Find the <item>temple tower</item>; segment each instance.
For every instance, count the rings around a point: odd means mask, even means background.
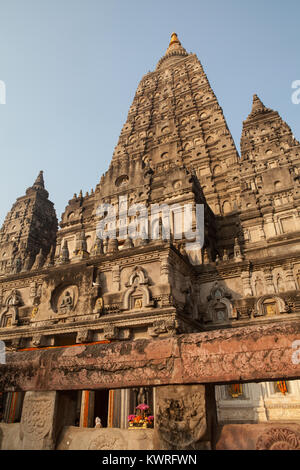
[[[215,214],[223,214],[224,202],[228,201],[224,211],[229,212],[236,209],[234,189],[238,190],[238,178],[234,178],[233,174],[238,167],[239,157],[221,108],[200,62],[195,54],[188,54],[181,44],[176,34],[173,32],[167,52],[159,61],[155,71],[145,75],[139,85],[113,157],[113,162],[137,158],[149,163],[153,169],[161,172],[174,165],[193,169],[197,174],[208,203]]]
[[[53,204],[48,198],[49,195],[45,188],[43,176],[43,172],[41,171],[32,186],[27,189],[25,195],[18,198],[7,215],[0,231],[0,271],[1,275],[15,273],[28,269],[33,265],[36,255],[40,252],[45,258],[54,244],[55,246],[57,227],[57,220],[55,210]]]
[[[280,249],[283,255],[286,244],[292,235],[294,240],[300,230],[299,213],[300,183],[300,148],[299,143],[294,137],[290,128],[282,119],[277,112],[266,107],[258,97],[254,95],[251,113],[244,122],[241,140],[241,168],[240,172],[241,188],[241,222],[243,229],[245,248],[249,256],[258,256],[258,249],[266,246],[270,247],[281,242],[281,248],[277,247],[277,254]]]

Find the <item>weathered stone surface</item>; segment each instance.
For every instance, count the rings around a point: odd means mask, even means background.
[[[134,431],[125,429],[109,428],[96,429],[94,428],[83,428],[71,426],[65,426],[62,430],[57,439],[56,450],[116,450],[154,450],[153,437],[154,429],[136,430]],[[20,439],[20,423],[8,424],[0,423],[0,450],[22,450],[22,442]]]
[[[156,418],[154,438],[154,446],[159,449],[172,450],[183,449],[190,450],[210,448],[210,441],[203,439],[207,431],[206,406],[205,393],[205,386],[197,385],[192,385],[188,386],[165,386],[156,388]]]
[[[216,450],[300,450],[300,427],[299,423],[281,422],[276,423],[252,424],[229,424],[222,427],[216,446]]]
[[[282,378],[300,378],[300,364],[292,363],[293,350],[291,344],[300,337],[300,325],[292,322],[287,324],[271,324],[184,335],[162,339],[119,342],[108,344],[83,345],[75,347],[13,353],[7,353],[7,365],[0,365],[0,390],[54,390],[118,388],[151,385],[206,383],[223,383],[245,381],[258,381]]]
[[[8,424],[4,423],[0,423],[0,450],[20,450],[22,447],[22,442],[20,438],[20,423],[12,423]]]
[[[70,426],[62,429],[57,445],[57,450],[113,450],[150,450],[154,449],[153,444],[153,429],[138,430],[134,431],[125,429],[107,428],[98,429],[92,428],[82,428]]]
[[[56,431],[55,427],[56,421],[57,392],[46,391],[48,392],[27,392],[25,395],[20,426],[21,449],[26,450],[51,450],[55,448],[56,436]]]

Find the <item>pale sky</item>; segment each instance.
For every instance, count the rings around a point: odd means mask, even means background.
[[[292,103],[292,82],[300,79],[299,31],[300,0],[209,0],[147,0],[0,0],[0,80],[6,84],[6,104],[0,104],[1,197],[0,202],[0,225],[16,199],[24,194],[27,187],[31,186],[40,170],[44,170],[45,183],[57,212],[58,219],[70,199],[82,189],[83,194],[96,186],[101,176],[107,169],[138,84],[144,74],[154,69],[161,56],[165,53],[172,31],[176,32],[186,50],[197,54],[221,105],[238,149],[243,121],[250,112],[253,94],[257,93],[267,107],[277,110],[291,127],[296,138],[300,139],[300,106]]]

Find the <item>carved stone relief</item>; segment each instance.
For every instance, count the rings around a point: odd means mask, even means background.
[[[230,320],[237,318],[237,311],[233,307],[231,300],[231,295],[222,287],[216,282],[213,287],[209,296],[208,295],[208,300],[207,313],[204,320],[207,322],[220,323],[228,322]]]
[[[55,445],[54,432],[54,417],[57,392],[26,392],[24,400],[20,428],[20,437],[22,441],[23,449],[28,450],[37,450],[42,449],[49,450],[53,449]]]
[[[259,298],[256,304],[255,311],[255,316],[272,316],[290,312],[289,311],[289,307],[281,297],[277,295],[266,295]]]
[[[130,276],[128,281],[126,285],[127,289],[124,295],[123,300],[123,310],[139,309],[147,307],[152,307],[154,303],[151,299],[151,294],[150,290],[148,286],[149,282],[148,276],[146,274],[144,269],[138,266],[136,266]]]
[[[66,286],[65,285],[59,286],[53,291],[51,298],[51,306],[54,311],[55,312],[61,315],[68,315],[73,312],[75,308],[78,301],[78,287],[75,285],[70,285]]]
[[[21,296],[18,290],[14,289],[13,289],[8,297],[7,296],[6,302],[6,306],[3,312],[1,313],[0,318],[0,327],[9,327],[14,326],[18,324],[18,317],[19,307],[23,304]]]
[[[171,335],[176,334],[177,324],[177,323],[174,319],[171,319],[167,320],[158,320],[154,322],[152,326],[148,328],[148,332],[149,336],[154,337],[156,337],[162,334],[166,334]]]
[[[207,429],[206,414],[205,391],[204,386],[174,386],[158,387],[156,390],[156,419],[155,430],[157,442],[161,446],[158,448],[171,450],[180,449],[190,450],[203,448],[201,440],[204,436]]]
[[[287,428],[279,427],[275,427],[259,436],[256,445],[256,450],[300,450],[300,434]]]

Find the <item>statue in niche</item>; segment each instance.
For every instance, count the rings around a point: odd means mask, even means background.
[[[215,311],[216,317],[215,316],[216,321],[223,321],[227,320],[226,310],[225,312],[224,307],[224,305],[221,305],[219,309],[216,305],[215,307]]]
[[[188,314],[192,314],[193,312],[193,302],[192,300],[193,294],[191,285],[189,284],[186,288],[181,291],[185,294],[185,312]]]
[[[151,389],[143,387],[139,387],[141,388],[134,388],[133,391],[134,395],[133,400],[133,404],[134,408],[133,411],[135,414],[136,410],[136,407],[141,404],[146,404],[151,405],[150,400],[151,402]]]
[[[147,396],[145,388],[141,387],[138,392],[137,396],[138,404],[147,403]]]
[[[208,299],[208,306],[205,321],[220,322],[226,322],[231,319],[237,318],[237,311],[233,307],[231,300],[231,294],[229,293],[222,287],[216,282],[213,287],[210,294],[207,299]]]
[[[148,277],[145,272],[141,267],[136,266],[133,271],[129,278],[129,281],[125,284],[127,288],[123,298],[123,304],[122,308],[125,310],[129,310],[135,308],[145,308],[153,306],[154,302],[150,299],[151,293],[148,286],[149,281]]]
[[[19,294],[18,294],[17,290],[14,289],[11,294],[10,298],[8,300],[8,304],[9,308],[12,307],[16,312],[17,306],[21,303]]]
[[[275,302],[273,303],[266,303],[265,306],[265,311],[267,316],[273,316],[277,314],[276,304]]]
[[[3,326],[8,326],[6,327],[17,325],[18,321],[18,309],[21,304],[22,306],[22,300],[20,295],[16,289],[13,289],[10,296],[8,297],[5,311],[4,311],[0,317],[0,324]]]
[[[95,310],[94,308],[95,313],[99,313],[99,314],[103,312],[104,306],[103,298],[101,297],[97,298],[97,299],[95,303]]]
[[[60,307],[61,313],[66,314],[70,312],[72,310],[73,306],[73,298],[69,291],[67,290],[64,295],[61,302]]]
[[[137,308],[142,308],[143,304],[142,306],[142,299],[135,299],[134,304],[134,308],[139,309]]]

